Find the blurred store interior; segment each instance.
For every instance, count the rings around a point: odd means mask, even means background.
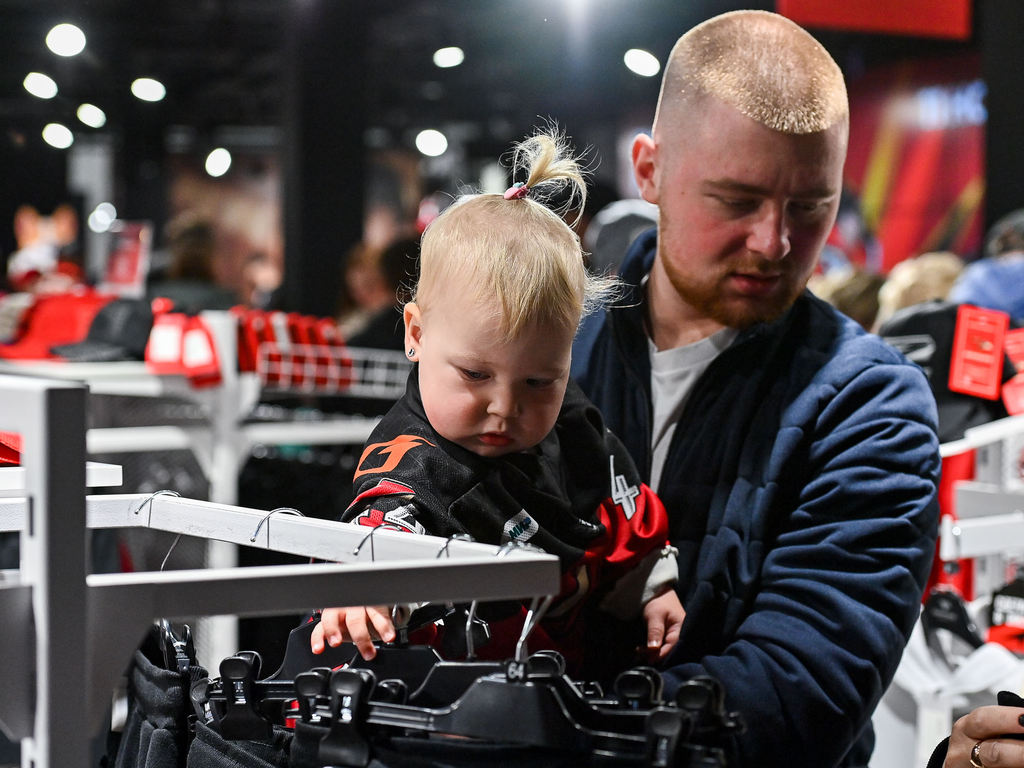
[[[580,225],[585,246],[595,251],[584,230],[596,212],[614,201],[636,197],[628,157],[632,137],[651,126],[663,65],[674,41],[691,26],[724,11],[750,7],[783,12],[810,29],[844,70],[850,94],[851,130],[842,207],[817,279],[823,293],[839,296],[854,273],[876,292],[896,265],[923,254],[947,251],[967,263],[984,256],[989,225],[1024,205],[1024,90],[1019,85],[1024,5],[1016,0],[932,0],[924,14],[921,3],[697,0],[394,0],[343,2],[339,0],[0,0],[0,256],[8,269],[0,309],[0,356],[6,365],[33,359],[136,362],[155,355],[152,337],[133,351],[126,340],[107,358],[60,355],[53,347],[84,342],[105,297],[157,303],[149,322],[197,332],[216,353],[217,328],[191,328],[197,312],[235,310],[239,349],[226,358],[149,360],[183,376],[185,390],[162,401],[110,385],[94,388],[90,428],[175,427],[187,436],[213,430],[191,450],[186,438],[143,450],[95,439],[89,453],[123,466],[125,493],[173,489],[189,496],[266,509],[293,507],[315,516],[332,518],[342,507],[363,439],[234,438],[215,425],[227,402],[247,404],[239,423],[330,421],[332,415],[372,417],[384,411],[371,395],[340,404],[327,378],[300,368],[314,361],[243,360],[244,333],[273,325],[280,312],[289,344],[331,345],[334,331],[353,341],[379,310],[395,331],[397,291],[415,272],[415,240],[436,214],[463,190],[505,190],[511,144],[551,120],[588,154],[592,198]],[[94,568],[110,570],[160,565],[170,541],[94,545]],[[257,394],[210,395],[236,378],[235,370],[259,373]],[[166,566],[180,568],[205,556],[182,545]],[[381,254],[411,240],[387,275]],[[234,464],[217,459],[220,440],[240,451]],[[877,300],[861,322],[875,326]],[[614,269],[615,254],[597,264]]]

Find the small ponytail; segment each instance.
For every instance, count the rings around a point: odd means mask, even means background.
[[[586,187],[579,161],[573,155],[564,135],[555,129],[548,129],[516,144],[513,153],[513,177],[521,170],[527,177],[522,187],[528,190],[530,196],[541,201],[568,187],[569,197],[557,212],[561,215],[576,206],[579,212],[570,226],[575,226],[583,212],[587,194]],[[506,193],[506,199],[523,196],[517,194],[513,196]]]

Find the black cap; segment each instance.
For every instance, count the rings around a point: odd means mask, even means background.
[[[52,347],[51,352],[70,361],[81,362],[101,362],[143,360],[153,322],[152,310],[149,301],[138,299],[117,299],[104,306],[93,319],[86,339],[79,343]]]

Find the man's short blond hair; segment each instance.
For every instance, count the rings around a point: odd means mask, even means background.
[[[581,211],[587,192],[579,165],[562,137],[553,133],[541,133],[516,146],[514,169],[524,171],[529,194],[520,199],[507,199],[501,194],[479,194],[463,196],[443,212],[426,230],[421,241],[420,276],[414,300],[427,313],[434,304],[448,300],[449,285],[468,290],[474,306],[466,307],[466,322],[473,322],[474,313],[493,312],[504,336],[510,339],[534,324],[555,324],[575,331],[583,314],[596,307],[611,292],[611,281],[588,274],[578,236],[560,216],[540,202],[547,188],[571,187],[569,207],[577,200]]]
[[[818,133],[848,119],[849,109],[846,88],[840,68],[824,48],[804,29],[781,15],[764,11],[734,11],[717,16],[691,29],[678,40],[671,53],[665,70],[655,121],[655,132],[664,113],[678,105],[692,106],[699,98],[711,96],[773,130],[790,134]]]

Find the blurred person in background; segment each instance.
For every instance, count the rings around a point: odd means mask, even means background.
[[[12,289],[40,294],[62,293],[82,282],[83,274],[79,263],[73,252],[78,239],[79,223],[77,214],[71,205],[65,204],[57,207],[50,216],[43,216],[33,206],[23,205],[17,209],[14,219],[15,238],[19,249],[8,258],[7,279]]]
[[[232,291],[215,283],[213,267],[217,248],[216,231],[214,225],[205,219],[185,213],[168,223],[166,232],[167,246],[170,256],[170,263],[164,278],[150,285],[147,291],[149,299],[161,297],[170,299],[178,310],[190,313],[196,313],[202,310],[226,310],[238,303],[238,296]]]
[[[1017,319],[1024,318],[1024,209],[1018,209],[997,221],[990,229],[986,240],[985,253],[986,257],[971,264],[966,268],[950,292],[949,300],[956,303],[965,303],[989,309],[1000,310]]]
[[[817,282],[812,289],[815,294],[855,321],[867,331],[872,331],[879,308],[879,291],[886,280],[882,276],[860,269],[832,273]]]
[[[404,328],[402,308],[417,281],[419,252],[419,240],[414,238],[402,238],[387,246],[377,258],[375,288],[379,285],[379,304],[377,309],[368,315],[362,329],[347,338],[347,343],[352,346],[404,351]]]
[[[347,254],[342,267],[342,281],[336,319],[346,339],[362,330],[373,313],[395,299],[387,293],[379,268],[380,250],[372,246],[365,240],[354,245]]]
[[[893,267],[879,292],[879,309],[874,328],[878,329],[888,321],[898,310],[929,301],[947,299],[953,285],[964,270],[964,261],[951,252],[932,252],[902,261]]]
[[[630,245],[642,232],[657,226],[658,207],[639,198],[628,198],[609,203],[600,209],[593,219],[583,238],[584,249],[589,253],[589,267],[595,274],[616,274],[621,263]]]

